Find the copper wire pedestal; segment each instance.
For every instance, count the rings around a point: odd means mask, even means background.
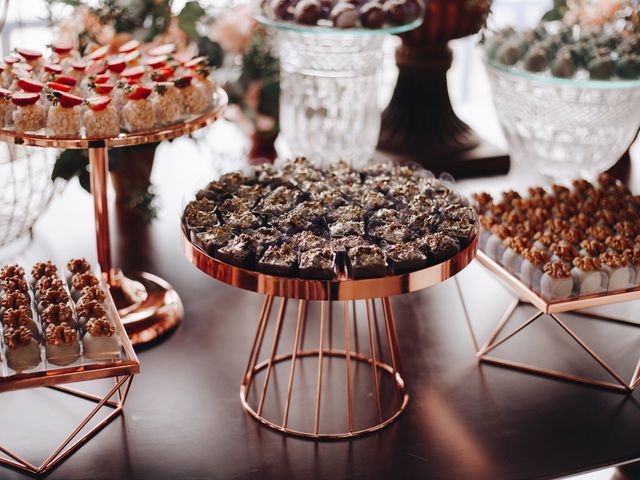
[[[457,279],[456,283],[463,306],[466,320],[477,355],[478,361],[562,380],[576,382],[592,386],[602,387],[626,393],[631,392],[640,384],[640,354],[630,379],[627,379],[609,363],[573,329],[560,317],[560,313],[577,313],[581,315],[619,324],[632,328],[639,328],[640,324],[626,319],[585,311],[584,309],[598,307],[640,299],[640,288],[591,295],[572,299],[548,301],[526,286],[514,275],[483,252],[478,250],[477,258],[480,264],[497,277],[515,297],[511,302],[484,344],[480,345],[475,334],[464,298]],[[610,381],[602,380],[559,370],[544,368],[528,363],[509,360],[495,355],[496,349],[517,335],[522,336],[526,328],[545,317],[551,318],[572,341],[580,349],[588,354],[610,377]],[[533,306],[537,311],[523,323],[506,335],[501,336],[509,320],[518,307],[525,304]]]
[[[221,117],[228,102],[227,94],[219,87],[214,94],[213,105],[208,111],[176,124],[145,131],[130,133],[123,133],[115,137],[55,137],[4,130],[0,130],[0,141],[27,146],[72,149],[87,149],[89,154],[91,190],[94,200],[98,262],[108,282],[119,309],[121,319],[134,345],[149,342],[170,331],[179,325],[184,313],[182,304],[177,293],[169,283],[154,275],[143,272],[124,273],[112,265],[109,226],[108,199],[108,148],[115,148],[153,143],[186,135],[205,127]]]
[[[8,377],[0,377],[0,395],[6,392],[30,388],[46,388],[87,401],[95,405],[87,415],[80,417],[79,424],[62,440],[48,457],[38,463],[31,462],[0,443],[0,463],[8,466],[35,474],[44,474],[62,462],[124,411],[124,406],[134,375],[140,372],[139,362],[119,317],[113,299],[108,295],[106,305],[115,324],[116,331],[123,348],[121,357],[87,364],[73,365],[29,372],[17,373]],[[113,378],[113,384],[107,388],[106,393],[98,395],[66,386],[71,383],[96,381]],[[93,426],[89,426],[91,421],[100,418]],[[102,287],[108,286],[104,282]]]
[[[241,382],[240,397],[243,408],[253,417],[265,425],[284,433],[312,439],[340,439],[354,437],[379,430],[396,420],[408,405],[409,395],[405,381],[393,309],[389,297],[419,290],[439,283],[456,274],[473,260],[477,246],[477,238],[455,256],[439,264],[414,272],[386,277],[356,280],[349,279],[343,271],[336,280],[328,281],[273,276],[228,265],[210,256],[190,241],[189,233],[183,227],[182,242],[185,255],[198,268],[211,277],[230,285],[266,295],[260,314],[248,361]],[[288,348],[279,348],[286,343]]]

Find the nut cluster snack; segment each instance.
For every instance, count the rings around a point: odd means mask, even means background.
[[[0,376],[27,371],[37,368],[50,368],[54,366],[65,366],[92,359],[112,359],[120,355],[120,346],[113,321],[107,313],[106,296],[96,276],[92,273],[90,264],[85,259],[73,259],[67,265],[66,280],[62,279],[57,267],[52,261],[40,262],[34,264],[29,280],[24,269],[17,265],[7,265],[0,268],[0,325],[2,332],[0,347],[4,350],[8,372],[0,365]],[[92,322],[97,322],[98,328],[93,327]]]
[[[447,185],[415,167],[386,164],[375,164],[357,171],[342,162],[327,170],[318,169],[303,157],[285,162],[279,170],[269,165],[254,167],[250,172],[229,172],[199,191],[183,212],[183,223],[193,242],[212,256],[228,264],[275,275],[320,279],[377,277],[417,270],[446,260],[467,246],[477,234],[477,212],[466,200]]]
[[[513,191],[507,192],[499,199],[494,199],[486,192],[474,196],[480,211],[480,248],[489,256],[504,266],[531,288],[549,300],[556,300],[634,288],[640,285],[640,196],[634,195],[623,185],[608,174],[600,174],[596,186],[583,179],[574,180],[571,189],[561,185],[552,185],[549,191],[541,187],[529,187],[528,196],[524,197]]]

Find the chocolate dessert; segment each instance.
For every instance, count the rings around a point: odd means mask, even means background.
[[[383,251],[379,246],[372,245],[360,246],[352,248],[347,252],[348,266],[351,275],[354,279],[378,277],[385,276],[387,269],[386,257]]]
[[[330,248],[314,248],[302,252],[300,255],[300,261],[298,269],[301,278],[316,279],[324,279],[328,280],[334,278],[335,274],[335,254]]]
[[[265,273],[281,276],[294,276],[296,273],[298,260],[296,252],[287,244],[283,244],[278,246],[270,246],[259,259],[257,262],[257,269]]]

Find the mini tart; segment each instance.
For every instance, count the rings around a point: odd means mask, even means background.
[[[47,361],[55,365],[62,366],[68,365],[76,361],[80,355],[80,343],[77,331],[67,323],[62,323],[58,325],[51,324],[47,326],[45,336],[45,348]]]
[[[31,331],[23,326],[16,328],[6,328],[3,333],[3,338],[5,346],[5,354],[8,366],[16,372],[22,372],[37,367],[41,362],[41,355],[40,348]]]
[[[573,279],[568,264],[560,261],[546,263],[543,268],[543,274],[540,281],[540,291],[542,296],[549,300],[555,300],[569,298],[573,290]]]
[[[92,359],[109,358],[119,356],[120,352],[120,342],[116,332],[115,326],[104,317],[95,318],[88,321],[86,327],[86,333],[83,339],[83,350],[85,356]]]

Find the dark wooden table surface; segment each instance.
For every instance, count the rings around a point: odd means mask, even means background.
[[[160,219],[150,227],[114,220],[114,251],[116,262],[130,270],[144,269],[170,280],[181,295],[185,308],[184,325],[158,345],[139,351],[143,371],[134,381],[125,413],[48,476],[63,479],[242,479],[265,478],[333,479],[378,478],[505,479],[552,478],[640,458],[640,392],[626,395],[477,364],[466,326],[453,280],[421,292],[394,299],[401,348],[411,397],[408,409],[395,424],[377,434],[351,441],[317,442],[288,438],[259,425],[242,410],[238,396],[239,384],[257,322],[262,296],[228,287],[209,278],[188,263],[181,252],[178,231],[180,204],[193,188],[206,182],[216,159],[184,139],[159,148],[154,175],[162,207]],[[6,443],[34,461],[47,453],[69,430],[72,414],[86,411],[86,406],[42,390],[3,394],[0,403],[1,435],[10,437]],[[35,230],[35,240],[17,255],[27,263],[43,258],[62,260],[81,255],[95,260],[91,198],[73,184],[53,204]],[[459,275],[479,336],[484,339],[508,303],[511,296],[475,263]],[[530,356],[588,370],[584,357],[572,354],[571,345],[555,335],[552,324],[533,329],[526,341],[506,346],[502,353],[516,357],[528,348]],[[606,358],[614,363],[639,355],[640,329],[607,329],[592,320],[574,318],[607,351]],[[463,182],[463,189],[509,187],[526,182],[525,176],[516,173],[506,177]],[[26,478],[20,473],[0,467],[0,479]],[[525,317],[526,308],[514,321]]]

